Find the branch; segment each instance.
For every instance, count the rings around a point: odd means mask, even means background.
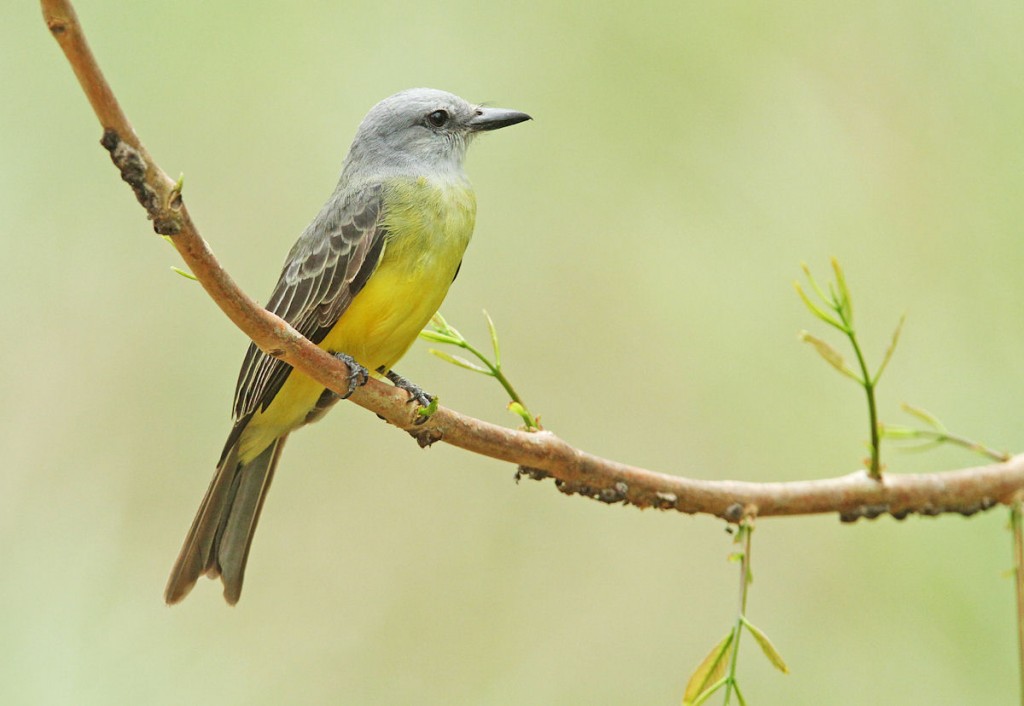
[[[836,512],[846,521],[889,513],[899,519],[913,512],[927,515],[954,512],[967,515],[1013,501],[1024,487],[1024,454],[1002,463],[942,473],[886,476],[883,480],[873,480],[863,471],[833,479],[780,483],[696,480],[662,474],[594,456],[572,446],[549,432],[523,432],[498,426],[440,407],[425,422],[408,403],[406,393],[373,379],[349,398],[414,436],[422,447],[440,440],[475,453],[519,465],[518,475],[536,479],[552,477],[561,492],[586,496],[605,502],[709,514],[737,523],[747,516],[797,515]],[[88,46],[74,10],[68,0],[41,0],[46,25],[64,52],[104,130],[101,142],[145,209],[157,233],[167,235],[195,277],[228,318],[263,350],[331,389],[344,394],[348,388],[348,368],[242,292],[219,263],[196,229],[182,198],[180,183],[171,179],[149,155],[124,114]]]

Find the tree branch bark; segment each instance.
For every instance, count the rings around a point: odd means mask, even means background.
[[[783,483],[696,480],[662,474],[595,456],[575,448],[548,431],[527,433],[498,426],[440,407],[425,422],[407,402],[406,393],[373,379],[351,396],[351,400],[413,435],[422,446],[439,441],[519,466],[518,475],[536,479],[552,477],[561,492],[581,495],[605,502],[713,515],[735,523],[747,516],[800,515],[837,512],[845,522],[888,513],[900,519],[911,513],[930,515],[953,512],[967,515],[1016,500],[1024,488],[1024,453],[1001,463],[940,473],[890,475],[875,481],[864,470],[837,478]],[[145,209],[157,233],[167,235],[192,273],[229,319],[263,350],[281,359],[328,388],[343,393],[348,389],[348,368],[242,292],[225,271],[195,227],[182,198],[181,187],[156,164],[139,139],[102,74],[69,0],[40,0],[46,24],[66,56],[104,131],[101,142]]]

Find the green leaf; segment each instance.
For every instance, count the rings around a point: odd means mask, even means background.
[[[424,329],[419,333],[419,337],[425,340],[438,343],[459,346],[463,342],[445,333],[434,330],[430,330]]]
[[[879,424],[879,432],[882,437],[889,439],[913,439],[920,438],[921,432],[915,429],[901,425]]]
[[[846,331],[846,327],[839,321],[823,310],[810,299],[799,282],[794,281],[794,288],[807,308],[811,311],[811,313],[826,323],[842,331]]]
[[[698,666],[689,679],[684,694],[682,702],[684,706],[696,706],[701,703],[725,682],[725,677],[731,657],[735,633],[731,630],[707,655]]]
[[[828,304],[832,304],[833,303],[830,297],[824,292],[815,279],[812,274],[809,266],[805,262],[801,262],[801,267],[817,295],[822,301]]]
[[[460,341],[465,342],[464,338],[452,325],[451,327],[439,311],[431,318],[431,323],[437,332],[450,336]]]
[[[760,646],[765,655],[771,663],[774,666],[780,671],[787,674],[789,673],[789,669],[784,660],[766,634],[749,622],[745,617],[741,617],[741,621]]]
[[[833,257],[831,262],[836,279],[836,285],[838,292],[835,299],[840,315],[845,323],[852,326],[853,320],[852,302],[843,271],[841,268],[837,259]]]
[[[435,395],[431,399],[429,404],[424,407],[420,407],[417,411],[418,415],[422,417],[428,418],[436,412],[439,406],[439,397]]]
[[[829,344],[806,331],[802,331],[799,335],[800,340],[813,346],[822,358],[838,371],[844,375],[863,385],[863,380],[849,367],[840,353]]]
[[[444,332],[450,331],[447,322],[438,310],[431,319],[431,323],[437,331]]]
[[[170,269],[174,272],[184,277],[193,281],[198,281],[196,277],[191,273],[175,266],[171,266]]]
[[[507,409],[521,418],[529,431],[535,429],[537,426],[536,422],[522,404],[513,400],[507,405]]]
[[[890,361],[894,353],[900,337],[906,318],[906,314],[902,314],[900,319],[891,337],[889,345],[886,350],[881,363],[873,379],[873,384],[877,383]]]
[[[485,368],[479,366],[461,357],[452,355],[436,349],[428,349],[428,352],[447,362],[460,367],[473,371],[487,375],[492,375],[491,371]]]
[[[935,429],[945,433],[947,430],[938,418],[929,412],[921,408],[915,407],[907,403],[902,403],[901,408],[907,413],[915,417],[924,423]]]
[[[501,366],[500,348],[498,341],[498,335],[493,321],[486,310],[482,310],[486,320],[495,357],[494,367],[499,370]]]

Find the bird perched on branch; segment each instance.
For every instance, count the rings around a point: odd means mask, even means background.
[[[375,105],[361,123],[349,151],[336,189],[292,248],[266,308],[282,318],[315,344],[345,360],[351,372],[348,394],[367,380],[370,371],[386,376],[421,404],[429,403],[430,397],[391,371],[439,307],[459,269],[474,227],[476,202],[463,166],[467,147],[476,135],[531,119],[526,113],[471,104],[453,94],[433,89],[411,89],[392,96]],[[222,578],[226,602],[234,605],[239,598],[253,534],[286,438],[293,430],[322,416],[340,396],[250,343],[240,371],[234,401],[235,420],[213,478],[175,564],[164,595],[169,605],[184,599],[201,575]]]

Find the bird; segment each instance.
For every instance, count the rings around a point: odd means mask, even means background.
[[[360,124],[346,156],[336,188],[290,250],[266,307],[315,344],[347,362],[350,372],[348,393],[340,396],[251,343],[244,357],[235,390],[232,427],[211,482],[172,569],[163,598],[169,604],[181,602],[203,575],[222,579],[224,600],[233,606],[239,599],[254,532],[286,439],[292,431],[315,420],[371,376],[385,376],[410,394],[410,400],[428,404],[431,397],[391,370],[439,308],[457,274],[474,228],[477,201],[463,166],[467,148],[477,135],[530,120],[526,113],[472,103],[442,90],[419,88],[402,91],[375,104]]]

